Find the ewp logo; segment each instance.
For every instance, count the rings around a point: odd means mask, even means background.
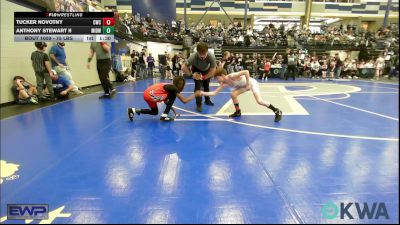
[[[367,219],[380,219],[380,217],[384,217],[385,219],[389,219],[389,216],[386,207],[385,203],[381,202],[374,202],[371,207],[366,203],[361,204],[357,202],[355,203],[340,203],[340,208],[332,202],[322,205],[322,217],[326,219],[336,219],[340,212],[340,219],[346,219],[346,217],[349,219],[354,219],[353,215],[348,210],[354,205],[358,214],[358,219],[363,219],[367,216]]]
[[[48,218],[49,209],[48,205],[25,205],[9,204],[11,205],[7,205],[7,219],[10,220],[47,220]]]

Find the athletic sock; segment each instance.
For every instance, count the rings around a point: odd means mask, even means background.
[[[275,108],[271,103],[268,107],[270,109],[274,112],[278,111],[277,110],[277,108]]]
[[[234,103],[235,109],[236,111],[240,111],[239,103],[235,104]]]

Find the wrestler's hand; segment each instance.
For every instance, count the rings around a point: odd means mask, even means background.
[[[194,73],[193,74],[193,79],[198,80],[202,80],[202,74],[197,72],[196,72]]]

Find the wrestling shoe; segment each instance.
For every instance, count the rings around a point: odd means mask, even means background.
[[[105,98],[110,99],[111,97],[112,96],[108,93],[105,93],[105,94],[99,97],[99,99],[101,99]]]
[[[170,122],[168,121],[173,121],[174,119],[167,116],[169,115],[165,114],[162,114],[160,120],[161,121]]]
[[[132,121],[133,121],[134,116],[135,108],[128,108],[128,116],[131,122]]]
[[[236,111],[232,114],[228,116],[232,118],[236,117],[240,117],[241,115],[241,110],[237,110],[239,111]]]
[[[196,109],[198,112],[202,112],[202,106],[200,105],[199,104],[196,108]]]
[[[211,100],[207,100],[206,99],[205,104],[210,106],[214,106],[214,104]]]
[[[279,109],[278,108],[275,112],[275,118],[274,122],[279,122],[282,118],[282,111]]]

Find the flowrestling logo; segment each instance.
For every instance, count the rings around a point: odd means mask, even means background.
[[[330,202],[323,205],[321,210],[323,219],[337,219],[338,217],[341,219],[370,219],[368,220],[375,219],[389,219],[389,215],[385,203],[381,202],[365,203],[367,202],[360,203],[356,202],[344,203],[337,204]],[[356,208],[355,213],[352,209]],[[352,211],[353,213],[349,212]]]

